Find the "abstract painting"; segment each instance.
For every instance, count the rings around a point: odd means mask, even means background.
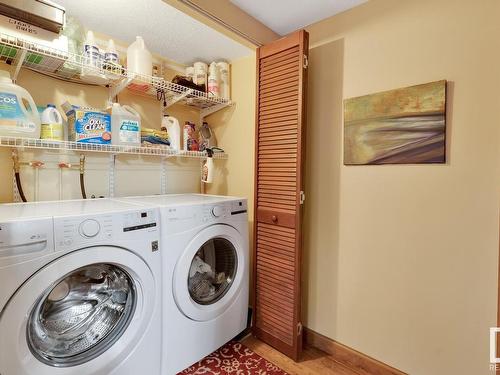
[[[349,165],[445,163],[446,107],[446,80],[429,83],[348,99],[344,103],[344,164]]]

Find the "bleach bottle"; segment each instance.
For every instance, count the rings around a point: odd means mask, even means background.
[[[9,72],[0,69],[0,136],[27,138],[34,138],[39,139],[41,130],[40,117],[34,101],[28,91],[12,82]]]
[[[113,103],[111,110],[111,124],[112,132],[111,143],[117,145],[136,146],[140,146],[141,142],[141,119],[139,113],[131,107],[126,105],[122,106],[118,103]]]
[[[64,132],[64,128],[62,116],[53,104],[48,104],[46,109],[42,112],[41,119],[41,139],[61,141],[64,141],[65,137]]]

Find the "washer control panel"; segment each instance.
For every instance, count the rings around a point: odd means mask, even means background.
[[[54,221],[54,232],[57,248],[68,248],[97,243],[110,244],[112,240],[128,238],[135,235],[136,232],[143,231],[158,231],[158,212],[154,209],[146,209],[138,211],[129,211],[110,214],[103,214],[91,216],[80,216],[56,218]]]

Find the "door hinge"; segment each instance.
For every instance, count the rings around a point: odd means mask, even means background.
[[[308,56],[304,54],[303,57],[303,68],[306,69],[308,68]]]
[[[300,191],[300,203],[301,205],[304,204],[305,199],[305,195],[304,191]]]
[[[299,337],[302,333],[302,325],[300,321],[297,325],[297,334]]]

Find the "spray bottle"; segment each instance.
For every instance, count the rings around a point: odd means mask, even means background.
[[[210,148],[206,148],[207,156],[207,158],[203,166],[202,173],[202,182],[205,183],[212,183],[213,181],[214,168],[213,157],[214,152],[224,152],[224,150],[220,148],[214,147]]]

